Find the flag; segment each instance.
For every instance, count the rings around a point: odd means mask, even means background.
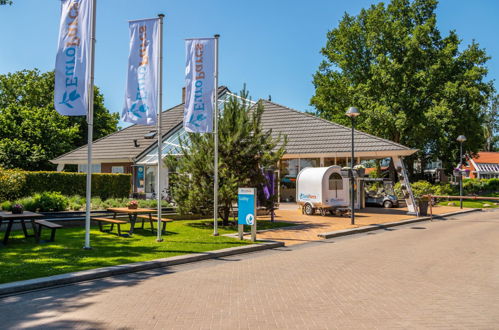
[[[87,115],[88,107],[88,92],[90,77],[90,64],[91,22],[92,14],[94,9],[92,0],[62,0],[61,17],[60,21],[58,47],[56,59],[55,75],[54,104],[55,108],[61,115],[76,116],[80,116]]]
[[[215,86],[215,79],[214,75],[215,63],[215,38],[206,38],[204,39],[188,39],[185,44],[186,48],[186,73],[185,80],[186,86],[184,116],[184,128],[187,132],[202,133],[213,132],[213,113]]]
[[[159,52],[160,42],[159,38],[160,22],[159,18],[140,20],[129,22],[130,38],[130,51],[128,61],[128,65],[127,82],[125,94],[125,102],[122,114],[122,120],[127,122],[145,125],[156,125],[157,121],[158,107],[158,90],[159,86],[157,70],[159,63]]]

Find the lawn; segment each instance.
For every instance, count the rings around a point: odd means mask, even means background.
[[[91,242],[92,250],[83,250],[84,234],[84,228],[63,228],[58,230],[55,243],[48,243],[36,244],[33,238],[25,239],[21,231],[12,232],[8,246],[0,246],[0,283],[4,283],[103,267],[162,258],[185,254],[216,250],[250,244],[250,242],[223,236],[212,237],[213,230],[209,220],[185,220],[168,223],[164,242],[160,243],[155,242],[156,234],[148,230],[136,229],[133,237],[119,237],[113,233],[104,233],[99,231],[97,226],[91,228]],[[265,224],[270,221],[259,221],[260,229],[282,225],[283,223]],[[235,227],[225,228],[221,226],[218,231],[221,235],[235,232]],[[128,225],[122,225],[122,231],[129,230]],[[5,226],[2,226],[1,238],[3,239],[3,231]],[[45,230],[44,235],[50,234]]]
[[[497,201],[475,200],[467,200],[463,199],[463,207],[466,208],[495,208],[499,207],[499,205],[495,205],[493,204],[499,202]],[[459,200],[453,200],[451,201],[442,201],[438,203],[438,205],[447,206],[455,206],[459,208],[460,204]],[[447,205],[450,203],[454,203],[454,205]],[[484,204],[488,204],[490,206],[484,206]]]

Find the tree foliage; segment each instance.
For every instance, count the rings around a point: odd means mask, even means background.
[[[497,94],[491,97],[487,106],[484,111],[483,130],[484,131],[485,143],[483,150],[486,151],[499,151],[499,96]]]
[[[261,168],[274,168],[285,151],[286,137],[273,138],[270,131],[263,131],[261,124],[261,119],[264,108],[260,102],[253,106],[247,101],[248,93],[244,90],[240,93],[241,98],[230,97],[224,106],[223,113],[219,118],[218,134],[219,138],[219,213],[223,220],[225,225],[228,224],[230,210],[237,197],[237,187],[258,187],[265,179]],[[189,142],[182,144],[180,157],[169,156],[165,162],[169,168],[175,169],[176,177],[171,179],[175,183],[172,190],[173,197],[178,202],[180,211],[184,213],[193,212],[204,214],[213,213],[213,186],[214,140],[212,134],[189,134]]]
[[[356,16],[345,14],[337,27],[328,32],[326,45],[321,52],[325,58],[314,76],[315,93],[310,102],[315,106],[320,117],[346,124],[345,112],[348,107],[354,105],[360,108],[362,114],[358,119],[360,129],[370,133],[420,150],[419,156],[423,164],[430,158],[440,158],[448,168],[455,162],[459,143],[454,140],[462,133],[468,138],[466,149],[472,152],[478,151],[485,144],[481,126],[483,115],[483,108],[493,88],[491,84],[484,81],[487,73],[486,65],[488,57],[475,41],[463,48],[455,31],[450,31],[447,37],[442,37],[438,29],[435,11],[437,6],[437,0],[393,0],[387,5],[380,3],[363,10]]]
[[[49,160],[82,145],[86,144],[87,132],[86,118],[61,116],[55,110],[53,104],[54,72],[41,73],[36,70],[25,70],[0,76],[0,166],[7,168],[17,168],[33,170],[53,169],[54,165],[49,162]],[[105,136],[117,130],[118,114],[112,114],[104,107],[104,98],[95,86],[94,127],[94,135],[95,139]]]
[[[0,0],[0,5],[5,5],[9,4],[7,5],[12,5],[13,1],[11,0]]]

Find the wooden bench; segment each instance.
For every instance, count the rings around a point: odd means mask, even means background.
[[[154,226],[153,222],[158,220],[158,217],[156,216],[143,215],[139,215],[136,217],[142,220],[142,230],[144,227],[144,222],[145,220],[149,220],[151,227],[151,231],[154,232]],[[174,220],[170,218],[161,218],[162,226],[162,232],[164,233],[166,229],[166,223],[171,222],[175,221]]]
[[[51,229],[51,233],[49,242],[53,242],[55,241],[55,237],[56,231],[58,228],[62,228],[62,226],[58,224],[44,220],[35,220],[35,224],[37,225],[36,236],[36,242],[39,243],[40,241],[42,229],[44,227],[50,229]]]
[[[92,217],[91,220],[96,221],[98,222],[100,231],[103,232],[110,232],[112,231],[115,224],[117,225],[118,233],[119,236],[121,236],[121,230],[120,225],[125,223],[126,225],[127,221],[110,218],[100,217]],[[103,223],[107,223],[111,224],[111,226],[109,230],[104,230],[103,227]]]

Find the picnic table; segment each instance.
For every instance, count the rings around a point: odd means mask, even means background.
[[[19,214],[13,214],[10,212],[0,212],[0,227],[3,222],[8,222],[6,231],[5,232],[3,242],[4,245],[7,245],[12,228],[15,221],[20,221],[22,228],[24,234],[26,238],[33,237],[37,237],[37,232],[35,224],[35,219],[44,217],[44,215],[28,211],[24,211],[23,213]],[[29,221],[32,227],[33,235],[29,234],[26,227],[26,221]]]
[[[152,214],[157,212],[157,210],[144,208],[130,209],[126,207],[122,208],[108,208],[107,210],[111,212],[113,212],[113,219],[116,219],[118,215],[124,214],[128,215],[130,223],[130,229],[129,234],[133,234],[134,228],[135,228],[135,224],[137,220],[137,216],[140,214],[147,214],[149,217],[150,221],[152,221]],[[144,226],[144,220],[142,223],[142,229]]]

